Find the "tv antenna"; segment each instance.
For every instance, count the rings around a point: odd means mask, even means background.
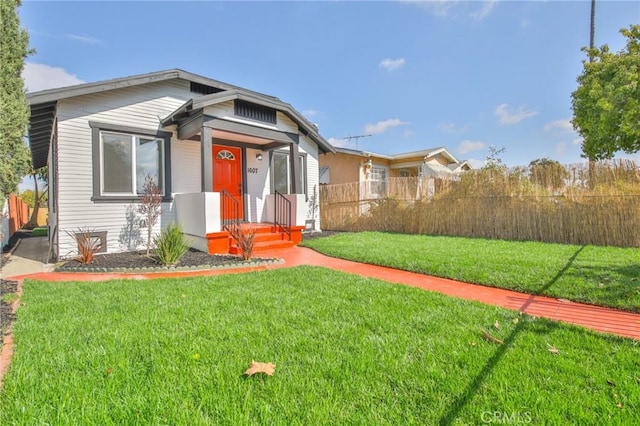
[[[363,134],[365,135],[348,136],[340,139],[350,141],[353,139],[355,139],[356,145],[356,149],[358,149],[358,140],[361,138],[373,136],[370,134]]]

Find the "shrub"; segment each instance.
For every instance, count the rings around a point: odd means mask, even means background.
[[[241,251],[241,253],[243,260],[250,260],[252,256],[253,251],[255,244],[255,238],[256,230],[252,228],[245,231],[243,231],[239,225],[233,225],[229,230],[231,236],[236,242]]]
[[[82,264],[88,264],[92,262],[94,255],[103,249],[101,239],[96,237],[94,230],[87,227],[80,228],[75,232],[65,232],[76,242],[78,250],[78,255],[76,259]]]
[[[182,231],[181,226],[172,224],[168,226],[162,231],[160,235],[154,238],[155,249],[155,253],[160,263],[166,266],[172,266],[176,265],[189,248],[188,240]]]

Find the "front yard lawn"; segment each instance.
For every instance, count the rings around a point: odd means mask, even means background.
[[[452,237],[440,237],[369,232],[357,233],[346,233],[305,241],[301,244],[331,256],[474,283],[509,289],[531,294],[544,295],[635,312],[640,312],[640,249],[634,248],[565,245],[536,242],[523,242]]]
[[[15,354],[0,394],[0,424],[374,424],[476,424],[496,419],[547,424],[640,424],[640,343],[632,340],[608,336],[511,311],[317,267],[300,267],[226,276],[135,281],[123,280],[98,283],[26,282],[15,326]],[[277,364],[274,377],[242,375],[252,360]],[[505,343],[496,344],[483,337],[482,329]]]

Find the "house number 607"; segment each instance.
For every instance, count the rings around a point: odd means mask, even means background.
[[[257,174],[258,172],[258,168],[252,167],[248,168],[247,167],[247,172],[251,174]]]

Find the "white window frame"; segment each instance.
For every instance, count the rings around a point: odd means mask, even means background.
[[[368,179],[369,187],[369,196],[374,197],[380,197],[386,194],[380,192],[376,190],[381,186],[385,188],[386,193],[386,185],[388,181],[389,175],[389,167],[373,164],[369,173]],[[374,172],[380,172],[381,170],[384,174],[384,178],[380,179],[374,178]],[[384,185],[375,185],[374,183],[378,183],[380,182],[384,183]]]
[[[308,193],[307,182],[308,178],[307,167],[307,153],[298,153],[298,159],[300,167],[301,176],[303,188],[301,193],[308,197]],[[289,164],[290,158],[290,153],[287,151],[274,151],[273,155],[281,155],[286,157],[287,165],[287,190],[286,194],[291,194],[291,185],[292,181],[291,174],[291,169]],[[271,182],[272,184],[271,193],[275,193],[275,168],[271,167]],[[272,166],[274,161],[272,160]]]
[[[165,162],[165,154],[164,139],[153,136],[115,131],[105,130],[100,132],[99,148],[100,158],[100,196],[111,197],[117,197],[126,196],[139,197],[144,194],[138,194],[136,190],[137,186],[137,175],[136,171],[137,163],[136,144],[139,139],[145,139],[157,141],[160,147],[160,155],[159,164],[161,168],[162,182],[160,186],[162,196],[165,196],[166,177]],[[132,183],[131,192],[105,192],[104,188],[105,176],[104,141],[104,134],[123,135],[131,137],[131,163]]]

